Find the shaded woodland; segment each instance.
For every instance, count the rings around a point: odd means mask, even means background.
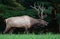
[[[37,19],[39,18],[37,11],[30,7],[32,5],[33,7],[35,2],[36,3],[42,4],[40,5],[44,6],[45,9],[43,13],[47,15],[47,17],[43,19],[49,22],[48,26],[44,27],[38,27],[40,26],[36,27],[31,27],[31,29],[29,29],[30,34],[32,32],[38,33],[43,32],[41,33],[51,32],[56,33],[60,33],[60,0],[0,0],[0,32],[1,34],[4,30],[6,26],[6,22],[5,24],[4,19],[11,17],[20,16],[26,15],[30,16],[34,18],[38,18]],[[21,28],[16,28],[13,33],[15,33],[22,32],[20,33],[24,32],[24,28],[19,29]],[[37,25],[32,25],[35,26]],[[38,4],[36,4],[36,5],[37,5]]]

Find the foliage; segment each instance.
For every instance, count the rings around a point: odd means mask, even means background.
[[[4,13],[0,13],[0,17],[1,16],[4,18],[12,17],[17,16],[27,15],[31,16],[35,18],[37,14],[34,10],[26,10],[22,11],[12,10],[5,10]]]
[[[60,14],[57,14],[56,17],[57,18],[59,23],[60,23]]]
[[[26,8],[24,7],[19,3],[15,1],[17,0],[0,0],[1,2],[0,3],[8,6],[14,8],[21,10],[24,10]]]

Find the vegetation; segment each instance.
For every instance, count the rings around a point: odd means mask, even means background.
[[[4,35],[0,34],[0,39],[60,39],[60,34],[42,34],[38,35],[30,34],[2,34]]]

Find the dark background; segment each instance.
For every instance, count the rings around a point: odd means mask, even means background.
[[[46,9],[44,12],[44,14],[45,14],[49,15],[43,20],[45,20],[49,22],[49,23],[48,27],[44,28],[49,30],[47,31],[50,31],[59,32],[59,28],[60,24],[59,26],[60,22],[60,0],[0,0],[0,31],[3,32],[3,30],[4,30],[6,25],[4,21],[4,19],[14,16],[17,16],[28,15],[34,18],[39,18],[37,14],[37,11],[36,11],[29,6],[32,5],[33,6],[35,2],[43,5]],[[56,9],[56,13],[55,15],[55,11]],[[55,18],[56,18],[56,19],[55,20]]]

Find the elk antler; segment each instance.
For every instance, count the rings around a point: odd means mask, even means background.
[[[34,3],[34,6],[29,6],[31,7],[37,11],[39,11],[38,7],[37,9],[36,3]]]
[[[39,4],[38,2],[36,6],[36,3],[34,3],[34,6],[29,6],[31,7],[37,11],[38,12],[38,16],[42,19],[44,19],[43,14],[43,13],[45,9],[43,6],[39,5]],[[42,16],[39,15],[40,13],[41,15]],[[41,10],[41,14],[40,12]]]
[[[31,4],[30,8],[31,7],[37,11],[38,13],[39,18],[40,17],[39,13],[40,15],[40,11],[37,5],[36,4],[35,2],[33,7]]]

